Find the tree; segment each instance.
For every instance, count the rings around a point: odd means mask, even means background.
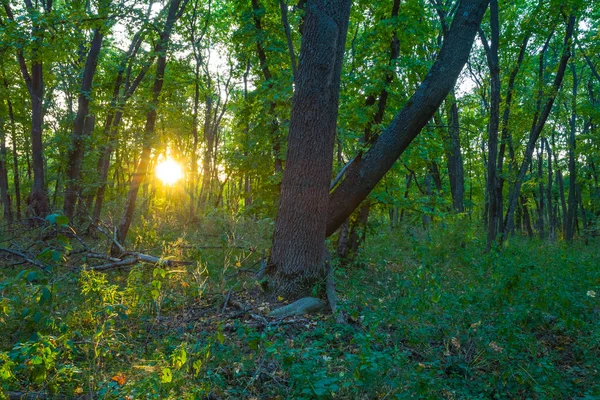
[[[338,108],[339,85],[351,4],[350,0],[315,0],[307,2],[299,64],[293,101],[288,140],[288,150],[282,183],[279,210],[275,226],[269,272],[275,282],[277,292],[292,297],[310,292],[315,282],[324,276],[326,214],[328,205],[329,186],[332,170],[333,150]]]
[[[488,4],[488,0],[468,0],[461,3],[437,58],[423,82],[404,107],[363,156],[353,161],[340,184],[328,197],[332,160],[339,79],[338,65],[343,54],[348,18],[340,12],[334,13],[320,1],[308,2],[300,55],[301,59],[296,83],[298,88],[294,96],[288,143],[288,155],[284,172],[278,217],[276,221],[269,272],[279,292],[292,297],[308,292],[314,284],[325,277],[324,239],[336,230],[376,185],[429,120],[453,87],[469,55],[473,40]],[[328,45],[334,38],[336,46]]]
[[[43,104],[45,92],[44,87],[44,76],[43,59],[39,54],[43,46],[53,4],[52,0],[41,0],[42,12],[38,10],[37,1],[35,5],[29,0],[25,0],[26,11],[31,22],[31,38],[32,44],[30,52],[31,66],[28,70],[24,52],[22,46],[16,46],[17,60],[31,99],[31,143],[34,179],[31,192],[28,199],[28,212],[35,216],[45,216],[49,210],[49,203],[45,183],[43,145],[42,135],[43,131]],[[13,24],[17,24],[8,0],[1,0],[8,18]]]

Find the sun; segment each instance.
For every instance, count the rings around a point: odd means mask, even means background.
[[[173,185],[183,177],[183,172],[181,167],[179,164],[169,157],[163,161],[158,164],[155,170],[156,176],[166,185]]]

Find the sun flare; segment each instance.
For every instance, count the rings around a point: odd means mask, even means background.
[[[181,166],[171,158],[167,158],[167,159],[159,163],[156,168],[155,172],[157,177],[166,185],[173,185],[183,177],[183,172]]]

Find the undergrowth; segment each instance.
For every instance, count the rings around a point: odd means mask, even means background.
[[[269,398],[420,398],[475,399],[479,398],[586,399],[600,398],[600,274],[597,242],[567,244],[513,237],[502,250],[485,253],[482,233],[463,223],[449,224],[427,233],[410,228],[369,236],[354,264],[336,269],[341,308],[349,315],[349,324],[338,326],[328,314],[277,321],[263,318],[273,304],[262,300],[259,284],[253,280],[264,249],[268,248],[272,222],[215,218],[200,222],[202,229],[189,229],[145,222],[134,231],[135,247],[172,257],[195,260],[194,266],[167,268],[137,264],[133,268],[102,273],[67,263],[69,246],[55,246],[54,266],[46,271],[3,257],[0,272],[0,384],[5,396],[15,392],[39,393],[48,396],[113,399],[140,398]]]

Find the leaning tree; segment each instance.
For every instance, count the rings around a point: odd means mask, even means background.
[[[296,78],[288,140],[288,151],[281,189],[281,194],[268,270],[276,292],[289,298],[297,298],[310,292],[315,283],[323,280],[326,274],[325,259],[325,241],[362,202],[431,118],[454,85],[467,60],[475,37],[489,0],[463,0],[458,7],[437,58],[423,82],[389,125],[364,154],[355,158],[337,187],[330,193],[329,189],[336,127],[341,69],[349,18],[350,0],[309,0],[306,5],[299,66]]]

